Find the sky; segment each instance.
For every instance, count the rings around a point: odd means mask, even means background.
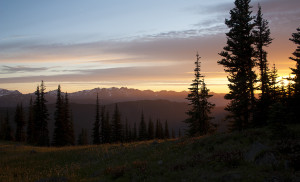
[[[201,71],[210,90],[217,93],[228,93],[226,74],[223,67],[216,62],[222,58],[218,55],[226,44],[226,37],[225,33],[229,31],[224,22],[226,18],[230,17],[229,12],[234,6],[234,0],[215,0],[211,1],[195,0],[161,0],[157,1],[139,0],[106,0],[53,0],[49,1],[33,0],[0,0],[0,88],[12,90],[18,90],[23,93],[29,93],[34,91],[41,80],[44,80],[48,90],[55,90],[60,83],[63,91],[72,92],[94,88],[125,87],[145,90],[150,89],[155,91],[164,90],[171,90],[180,91],[187,90],[193,78],[194,61],[195,61],[197,51],[201,57]],[[272,44],[267,48],[270,65],[276,64],[279,76],[284,77],[290,74],[290,67],[294,67],[295,63],[289,59],[296,47],[289,39],[300,25],[300,0],[251,0],[253,15],[257,13],[257,4],[261,4],[264,18],[268,20],[273,40]]]

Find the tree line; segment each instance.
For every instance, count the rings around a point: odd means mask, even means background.
[[[75,145],[75,141],[73,125],[73,121],[70,109],[69,104],[68,94],[62,95],[61,93],[60,86],[58,86],[57,95],[56,107],[55,114],[55,126],[52,143],[50,143],[49,132],[48,127],[49,115],[46,103],[45,92],[46,88],[44,82],[42,81],[35,91],[35,99],[30,99],[28,110],[27,119],[25,119],[25,112],[22,103],[17,105],[14,116],[14,121],[16,125],[16,131],[14,136],[13,131],[10,125],[10,120],[8,110],[4,118],[5,119],[1,119],[0,130],[0,139],[9,140],[14,140],[20,142],[26,142],[33,145],[42,146],[49,146],[51,145],[56,146]]]
[[[49,115],[46,103],[45,94],[46,87],[43,81],[42,81],[35,91],[35,99],[30,99],[27,116],[26,118],[24,109],[22,103],[17,105],[14,116],[14,120],[16,125],[15,134],[10,124],[9,112],[7,111],[4,118],[0,118],[0,139],[5,140],[12,140],[20,142],[27,142],[28,144],[40,146],[63,146],[74,145],[76,144],[74,132],[74,128],[72,112],[70,109],[68,93],[63,94],[60,85],[58,85],[54,116],[54,129],[52,142],[50,143],[48,125]],[[162,139],[175,138],[175,132],[172,128],[171,134],[169,131],[168,122],[165,121],[164,126],[158,118],[155,125],[150,118],[147,124],[142,111],[141,120],[137,125],[136,121],[132,127],[126,118],[124,123],[121,118],[121,113],[116,103],[111,119],[110,115],[105,106],[100,107],[98,93],[97,95],[96,101],[95,120],[93,125],[92,138],[92,143],[95,144],[139,141],[157,139]],[[77,145],[84,145],[89,144],[88,137],[89,135],[87,129],[82,129],[77,139]],[[179,129],[179,135],[181,135],[181,131]]]
[[[141,141],[157,139],[163,139],[176,138],[176,134],[173,128],[170,134],[168,123],[166,120],[163,124],[158,118],[155,123],[154,123],[150,117],[147,123],[142,110],[140,122],[138,124],[134,122],[133,126],[130,125],[127,118],[125,118],[125,122],[122,122],[121,113],[117,104],[115,104],[115,108],[111,120],[108,110],[107,112],[105,106],[100,107],[98,94],[97,93],[96,104],[96,109],[95,120],[93,124],[92,139],[93,144],[113,143],[122,142],[126,142]],[[180,128],[178,132],[178,138],[181,134]]]
[[[259,4],[257,14],[253,17],[249,0],[235,0],[235,7],[230,12],[230,18],[224,21],[230,31],[226,34],[227,40],[227,44],[219,54],[223,59],[219,60],[218,64],[224,66],[224,71],[229,74],[227,77],[229,82],[228,87],[230,91],[224,97],[231,102],[224,108],[230,113],[226,118],[230,123],[230,130],[243,130],[253,127],[260,127],[268,125],[277,125],[282,126],[288,123],[299,123],[300,113],[300,26],[289,40],[296,44],[297,48],[289,59],[296,62],[296,68],[291,68],[291,73],[294,77],[283,78],[279,80],[275,63],[271,69],[268,61],[266,48],[272,43],[271,33],[267,20],[263,18],[262,9]],[[213,95],[209,95],[204,81],[204,77],[200,72],[200,67],[199,56],[197,53],[196,58],[195,78],[191,84],[190,93],[187,98],[190,102],[191,108],[187,113],[189,118],[184,121],[189,125],[188,133],[190,136],[205,135],[212,131],[213,127],[209,115],[214,105],[207,100]],[[288,80],[288,85],[284,85],[284,80]],[[259,93],[257,98],[254,93]],[[254,70],[257,69],[258,73]]]

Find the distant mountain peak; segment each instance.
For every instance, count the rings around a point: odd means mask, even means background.
[[[13,90],[1,89],[0,87],[0,98],[1,96],[10,95],[21,95],[21,93],[17,90]]]

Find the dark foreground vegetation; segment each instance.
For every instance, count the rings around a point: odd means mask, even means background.
[[[40,182],[61,181],[183,181],[260,181],[264,182],[271,181],[287,181],[291,182],[300,180],[300,173],[298,164],[300,160],[299,149],[300,146],[297,140],[300,134],[300,127],[297,125],[290,125],[282,128],[282,132],[279,133],[271,127],[267,127],[258,129],[251,129],[243,132],[237,131],[227,134],[217,134],[210,136],[202,137],[147,141],[122,144],[107,144],[83,146],[57,147],[33,147],[22,143],[6,142],[1,141],[0,154],[0,181],[36,181]]]

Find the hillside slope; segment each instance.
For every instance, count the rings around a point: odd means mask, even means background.
[[[34,181],[39,182],[62,181],[177,181],[181,182],[186,181],[245,181],[268,182],[283,181],[296,182],[300,180],[299,158],[299,141],[300,129],[299,125],[293,125],[281,130],[281,134],[276,132],[276,138],[271,128],[254,129],[241,132],[236,132],[228,134],[217,134],[212,136],[193,138],[183,138],[175,140],[161,141],[153,141],[125,144],[111,144],[95,146],[82,146],[55,148],[44,148],[28,146],[14,143],[0,142],[0,181]]]

